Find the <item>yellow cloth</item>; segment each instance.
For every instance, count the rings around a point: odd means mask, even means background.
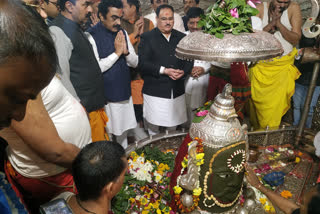
[[[255,129],[270,127],[271,128],[277,128],[280,124],[282,116],[285,114],[290,107],[290,100],[295,90],[295,80],[298,79],[301,74],[298,69],[294,65],[294,57],[298,51],[294,48],[292,52],[280,58],[275,58],[271,61],[263,62],[258,63],[249,70],[249,77],[251,81],[251,89],[250,112],[250,120]]]
[[[109,139],[108,135],[106,131],[106,123],[108,122],[108,118],[103,108],[89,113],[89,117],[91,119],[89,120],[91,128],[92,142],[100,141],[104,141],[105,140],[109,141]]]

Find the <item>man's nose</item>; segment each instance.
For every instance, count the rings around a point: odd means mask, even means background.
[[[18,107],[13,111],[12,115],[12,119],[17,120],[15,121],[20,121],[24,119],[26,111],[26,107],[27,107],[25,103],[24,105],[22,105]]]
[[[115,23],[119,25],[121,24],[121,21],[119,17],[118,19],[116,19]]]
[[[92,14],[93,10],[93,9],[91,5],[90,4],[87,8],[87,12],[89,13],[90,11]]]

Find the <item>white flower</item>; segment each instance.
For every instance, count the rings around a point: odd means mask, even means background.
[[[132,160],[129,160],[129,171],[132,176],[138,180],[152,182],[152,178],[151,173],[153,170],[153,166],[150,161],[145,162],[145,158],[140,156],[135,160],[137,161],[133,162]]]
[[[157,183],[161,180],[163,176],[157,172],[154,172],[155,180]]]

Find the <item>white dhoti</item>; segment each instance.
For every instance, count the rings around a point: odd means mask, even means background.
[[[130,96],[129,100],[127,100],[119,102],[110,102],[105,106],[105,110],[109,120],[107,127],[108,134],[109,133],[111,133],[117,136],[119,136],[126,131],[134,128],[137,126],[132,99]]]
[[[143,111],[143,115],[147,122],[158,126],[169,127],[173,127],[185,123],[187,120],[187,114],[185,100],[185,96],[184,94],[178,97],[169,99],[152,96],[143,94],[144,102]]]

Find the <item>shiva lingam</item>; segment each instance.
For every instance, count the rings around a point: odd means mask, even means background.
[[[180,203],[178,206],[182,212],[196,212],[195,205],[201,210],[211,213],[218,213],[225,212],[233,208],[236,204],[243,191],[244,165],[247,159],[248,144],[247,137],[247,125],[241,125],[234,108],[234,98],[231,96],[232,88],[231,84],[227,84],[224,88],[223,92],[216,97],[210,108],[210,111],[202,121],[198,123],[192,123],[190,129],[189,133],[192,140],[188,147],[188,152],[187,173],[183,175],[185,168],[182,168],[181,174],[177,179],[177,184],[174,189],[176,193],[180,190],[180,199],[176,202]]]
[[[176,159],[175,173],[179,174],[176,178],[176,183],[172,182],[177,211],[183,213],[248,213],[249,207],[254,207],[254,199],[247,200],[245,207],[239,208],[237,202],[244,191],[248,193],[253,192],[249,189],[244,190],[244,164],[248,159],[248,152],[247,129],[246,125],[241,125],[238,119],[234,106],[234,98],[231,96],[232,88],[231,84],[227,84],[222,93],[217,96],[212,104],[208,113],[203,120],[192,123],[190,128],[189,135],[191,139],[186,146],[185,141],[181,146]],[[226,31],[222,39],[212,35],[199,31],[191,33],[180,41],[176,49],[176,56],[183,59],[190,60],[196,60],[211,61],[227,63],[237,62],[244,63],[249,61],[254,62],[261,60],[265,60],[282,55],[283,51],[282,47],[278,40],[271,34],[261,31],[254,31],[253,33],[251,28],[245,33],[241,33],[237,36]],[[211,12],[214,17],[214,11],[216,7],[212,7]],[[183,157],[180,165],[176,160]],[[221,0],[216,3],[221,5]],[[181,154],[183,150],[187,154]],[[226,10],[225,15],[230,11]],[[220,8],[216,11],[221,12]],[[182,149],[185,147],[189,149]]]

